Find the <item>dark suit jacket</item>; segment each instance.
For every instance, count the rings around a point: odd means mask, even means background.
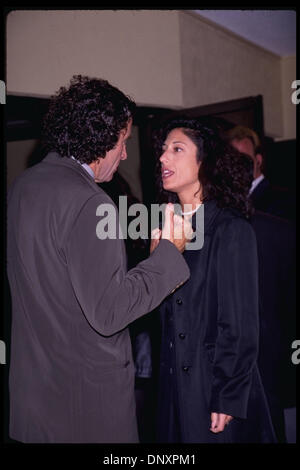
[[[262,378],[271,407],[275,414],[278,409],[295,405],[296,375],[296,369],[291,360],[291,345],[296,336],[295,275],[296,247],[296,235],[294,226],[289,222],[262,212],[256,211],[251,220],[256,236],[258,249],[259,274],[260,312],[260,348],[258,362]]]
[[[213,200],[204,204],[204,244],[202,249],[183,252],[190,269],[191,278],[171,296],[166,299],[161,306],[162,336],[158,420],[159,440],[163,442],[167,424],[170,419],[169,398],[173,389],[177,387],[178,413],[181,442],[217,443],[224,442],[273,442],[275,438],[266,399],[256,364],[259,338],[258,270],[257,249],[254,231],[249,222],[230,209],[220,209]],[[221,433],[215,434],[210,431],[210,412],[217,412],[232,415],[236,419]]]
[[[177,286],[189,278],[189,270],[183,257],[170,241],[163,240],[149,258],[127,273],[124,240],[100,240],[96,235],[96,226],[100,219],[96,214],[97,207],[104,203],[112,204],[111,200],[77,161],[50,153],[42,162],[29,169],[15,181],[10,190],[8,198],[8,274],[12,299],[12,332],[9,386],[10,390],[10,437],[25,442],[134,442],[138,441],[136,421],[134,393],[134,367],[127,324],[155,308]]]
[[[295,205],[295,198],[292,193],[285,188],[278,187],[271,184],[269,180],[265,177],[256,187],[251,194],[251,198],[253,205],[255,209],[272,215],[290,220],[295,220],[295,214],[296,210]]]

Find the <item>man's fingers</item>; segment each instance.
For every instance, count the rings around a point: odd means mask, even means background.
[[[151,253],[155,250],[158,245],[160,241],[161,235],[161,230],[158,228],[151,230],[151,236],[150,253]]]
[[[166,205],[165,212],[165,218],[164,225],[162,231],[162,238],[165,238],[170,240],[171,242],[174,238],[174,205],[170,203]]]
[[[174,239],[181,239],[184,237],[183,224],[183,218],[177,214],[174,214],[173,221],[173,227]]]
[[[184,223],[183,221],[184,227],[184,232],[186,239],[191,240],[193,239],[194,235],[194,233],[190,220],[187,220],[188,219],[184,218]]]
[[[158,228],[156,228],[152,230],[151,235],[151,239],[154,240],[159,240],[161,236],[161,230]]]
[[[194,232],[193,231],[190,221],[177,214],[174,214],[174,238],[177,239],[182,239],[191,240],[193,237]]]
[[[170,219],[170,230],[171,238],[174,239],[174,208],[173,204],[170,208],[169,221]]]

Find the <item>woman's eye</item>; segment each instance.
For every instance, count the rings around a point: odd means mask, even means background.
[[[175,152],[179,152],[183,150],[179,147],[176,147],[174,148]]]

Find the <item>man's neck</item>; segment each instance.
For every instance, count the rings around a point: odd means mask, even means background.
[[[71,156],[71,158],[77,161],[87,172],[87,174],[88,172],[93,179],[94,179],[94,172],[92,167],[91,166],[91,165],[84,163],[78,162],[80,161],[74,158],[76,157]]]

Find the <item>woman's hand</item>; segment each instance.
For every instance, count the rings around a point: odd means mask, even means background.
[[[223,431],[226,425],[228,425],[233,418],[232,416],[225,414],[212,412],[211,415],[211,426],[210,430],[214,433],[218,433]]]

